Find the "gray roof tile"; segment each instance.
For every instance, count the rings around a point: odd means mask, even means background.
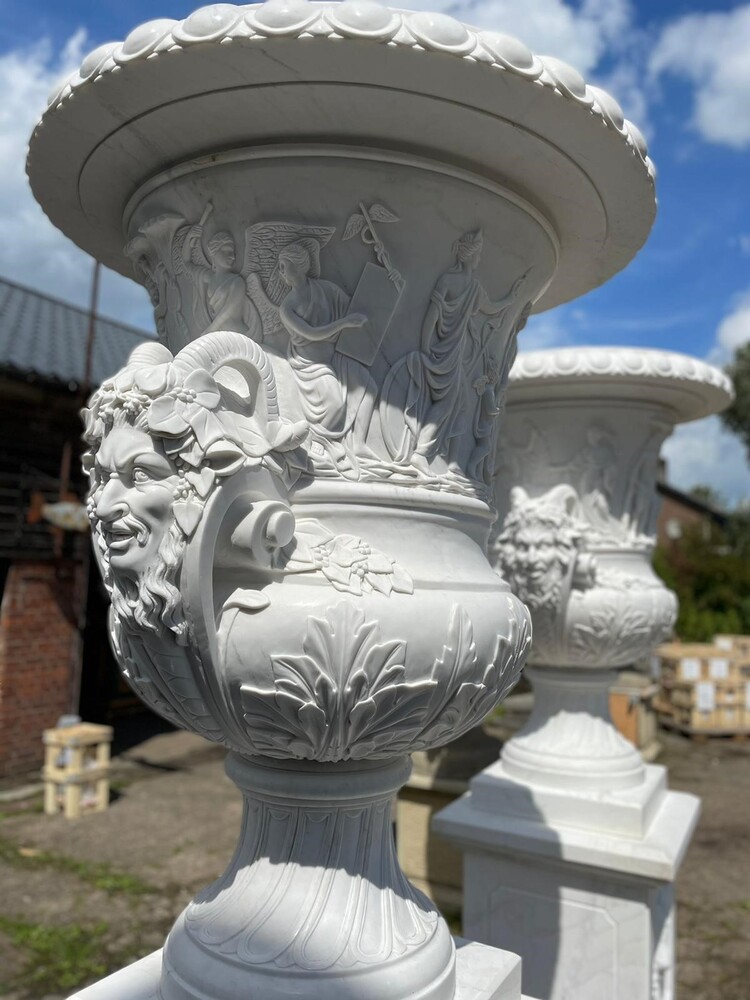
[[[88,312],[0,277],[0,370],[39,378],[77,387],[83,381],[88,328]],[[139,343],[153,338],[152,334],[97,316],[92,361],[92,383],[96,385],[122,367],[131,351]]]

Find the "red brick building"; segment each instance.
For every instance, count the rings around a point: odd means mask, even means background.
[[[689,527],[701,526],[706,538],[709,538],[713,526],[721,528],[726,524],[727,515],[697,497],[683,492],[663,482],[658,482],[657,489],[661,502],[657,523],[657,541],[660,546],[666,548],[678,541]]]
[[[89,321],[88,313],[0,278],[0,778],[26,773],[41,764],[41,732],[65,713],[81,713],[91,721],[104,720],[119,697],[130,698],[118,688],[118,676],[107,645],[105,621],[106,604],[97,574],[89,572],[89,534],[58,530],[44,519],[30,525],[28,515],[35,493],[52,504],[62,497],[82,498],[84,483],[80,472],[81,428],[78,412],[83,404]],[[92,385],[121,367],[131,350],[149,334],[98,317],[94,326],[90,371]]]

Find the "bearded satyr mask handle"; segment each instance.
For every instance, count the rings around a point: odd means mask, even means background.
[[[112,603],[111,630],[113,646],[127,677],[142,697],[173,722],[195,728],[214,739],[221,739],[217,707],[200,661],[216,653],[211,566],[204,580],[186,587],[184,563],[188,549],[211,508],[222,519],[230,506],[216,501],[219,494],[232,481],[233,522],[232,547],[248,565],[269,566],[275,552],[294,537],[294,518],[286,501],[287,491],[306,461],[298,446],[308,432],[304,421],[294,424],[280,418],[274,374],[267,353],[248,338],[227,331],[204,336],[174,355],[157,343],[138,346],[121,372],[101,385],[84,414],[89,450],[83,461],[90,474],[89,508],[95,550]],[[221,537],[220,525],[213,525],[211,563]],[[197,641],[188,649],[186,645],[190,632]]]

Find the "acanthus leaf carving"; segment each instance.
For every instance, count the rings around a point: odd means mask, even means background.
[[[449,642],[433,667],[432,676],[438,682],[425,715],[422,731],[409,747],[410,752],[436,746],[457,738],[487,715],[496,704],[506,697],[518,681],[531,647],[531,633],[528,619],[511,599],[505,598],[505,606],[508,634],[497,634],[493,657],[489,663],[482,662],[476,655],[471,622],[465,611],[458,606],[454,606],[449,633]],[[449,675],[447,685],[443,677],[447,667]]]
[[[676,599],[661,586],[650,587],[655,599],[646,607],[633,608],[615,597],[602,607],[591,612],[588,621],[571,624],[569,639],[570,648],[579,664],[597,666],[608,660],[615,652],[620,663],[635,662],[668,636],[676,618]],[[632,577],[626,588],[639,589],[637,580]]]
[[[356,759],[373,755],[415,728],[425,691],[435,684],[431,679],[410,684],[405,681],[406,644],[401,640],[378,642],[379,628],[375,622],[366,622],[363,611],[348,600],[328,609],[325,619],[310,617],[302,655],[272,655],[274,689],[262,689],[246,683],[239,689],[251,738],[258,751],[273,756],[294,756],[319,760]]]
[[[379,642],[379,625],[367,621],[361,608],[347,601],[327,610],[325,619],[310,617],[301,655],[272,655],[271,660],[274,683],[273,689],[246,683],[239,688],[249,738],[256,752],[279,758],[293,756],[317,760],[340,760],[385,757],[433,746],[456,738],[479,721],[516,683],[532,642],[527,618],[512,599],[506,598],[509,634],[497,636],[493,660],[485,664],[478,656],[467,611],[455,604],[451,614],[447,641],[426,678],[408,680],[406,641]]]

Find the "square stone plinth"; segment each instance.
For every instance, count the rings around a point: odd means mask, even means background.
[[[533,1000],[521,994],[521,960],[517,955],[471,941],[456,938],[457,960],[457,986],[454,1000]],[[159,950],[75,994],[70,1000],[159,1000],[158,988],[161,970],[162,951]]]
[[[642,788],[630,793],[568,793],[568,802],[560,791],[512,782],[497,764],[470,782],[472,790],[436,816],[432,828],[464,851],[464,930],[472,939],[522,955],[525,990],[549,1000],[610,1000],[650,1000],[674,996],[674,880],[698,818],[700,800],[690,795],[665,790],[660,768],[650,768]]]

